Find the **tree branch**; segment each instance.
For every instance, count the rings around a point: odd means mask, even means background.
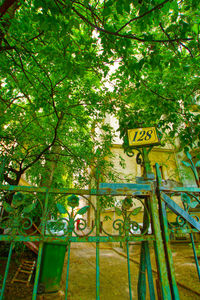
[[[135,35],[131,34],[120,34],[117,32],[112,32],[98,26],[94,24],[90,21],[84,16],[77,11],[73,6],[72,9],[84,22],[85,22],[92,27],[96,29],[101,32],[112,35],[118,37],[131,39],[136,40],[139,42],[157,43],[161,43],[168,42],[166,43],[173,42],[186,41],[193,40],[193,38],[178,38],[169,40],[161,39],[157,40],[157,39],[150,40],[142,38],[136,37]]]
[[[3,15],[6,14],[6,13],[13,4],[18,2],[18,0],[5,0],[4,2],[0,7],[0,17],[1,19]]]
[[[25,167],[22,170],[23,173],[38,161],[44,153],[50,149],[55,143],[57,139],[58,128],[59,128],[60,123],[64,116],[64,113],[61,113],[61,114],[60,118],[59,118],[55,128],[54,135],[52,142],[39,153],[34,160]]]
[[[186,45],[181,42],[179,43],[189,52],[191,57],[193,58],[194,57],[191,51]]]
[[[165,4],[171,0],[166,0],[164,1],[148,11],[139,16],[134,18],[130,20],[118,30],[117,29],[117,33],[118,33],[128,25],[132,22],[142,18],[147,15],[154,11],[154,10],[162,8],[164,5]]]

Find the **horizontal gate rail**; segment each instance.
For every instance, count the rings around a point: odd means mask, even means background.
[[[159,190],[164,192],[177,193],[175,192],[180,193],[200,193],[200,188],[192,187],[175,187],[171,188],[170,186],[170,188],[162,186],[159,186]]]
[[[138,196],[150,195],[151,193],[152,188],[150,184],[119,184],[111,185],[113,184],[109,184],[99,189],[79,189],[57,188],[47,188],[43,187],[25,186],[0,185],[0,190],[8,191],[21,192],[33,192],[44,193],[48,192],[48,194],[63,194],[90,195],[94,195],[99,196],[103,195],[122,196],[135,196],[133,195]]]
[[[7,242],[11,241],[20,242],[38,242],[40,241],[61,244],[66,244],[69,242],[127,242],[125,241],[134,242],[148,240],[148,241],[155,240],[154,235],[134,236],[127,236],[129,237],[123,236],[94,236],[89,236],[77,237],[73,236],[69,238],[65,236],[61,237],[39,236],[24,236],[16,235],[15,237],[8,235],[0,235],[0,241],[4,241]]]

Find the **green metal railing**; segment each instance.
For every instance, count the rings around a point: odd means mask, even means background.
[[[4,278],[2,284],[0,299],[3,299],[13,249],[16,242],[39,242],[39,247],[35,278],[32,297],[32,300],[37,299],[37,294],[44,243],[48,242],[66,245],[68,250],[65,299],[68,299],[68,291],[70,271],[70,253],[71,243],[83,242],[96,243],[96,299],[100,299],[100,243],[114,242],[125,243],[126,247],[128,272],[127,277],[129,288],[129,299],[132,299],[131,270],[129,248],[131,242],[141,242],[141,247],[140,270],[138,280],[138,299],[145,299],[146,295],[146,273],[147,275],[151,300],[155,299],[156,290],[154,286],[149,249],[149,242],[153,242],[155,250],[159,280],[163,300],[175,299],[179,299],[179,294],[177,288],[169,239],[170,223],[167,219],[166,206],[174,212],[177,216],[177,227],[180,231],[184,226],[184,233],[189,232],[193,240],[192,233],[199,231],[200,225],[197,219],[192,217],[188,211],[180,208],[172,199],[174,194],[179,195],[185,193],[197,201],[200,194],[200,188],[174,188],[170,190],[162,185],[161,177],[158,164],[157,167],[157,184],[153,181],[147,180],[140,184],[104,184],[98,185],[96,189],[87,190],[65,189],[49,189],[45,188],[1,185],[0,190],[2,203],[7,215],[0,220],[0,228],[5,229],[10,229],[9,233],[0,235],[0,242],[10,242],[10,248]],[[113,225],[112,232],[107,232],[104,227],[104,223],[100,229],[101,214],[102,214],[99,197],[104,195],[115,196],[123,196],[122,205],[116,208],[118,212],[119,218],[113,221]],[[62,235],[58,237],[55,233],[55,226],[51,229],[48,220],[53,210],[53,203],[57,203],[57,208],[59,215],[53,225],[58,226],[62,231]],[[34,219],[30,216],[38,206],[40,210],[40,226],[39,224],[40,235],[33,232],[30,234]],[[86,215],[89,210],[93,210],[95,221],[93,226],[89,227],[87,220]],[[83,196],[88,204],[77,211],[75,211],[78,206],[78,197]],[[143,216],[143,229],[138,233],[139,224],[136,220],[137,215]],[[70,199],[68,200],[69,212],[59,200],[66,196]],[[11,192],[15,203],[10,205],[7,200]],[[140,207],[133,207],[133,201],[135,199],[140,202]],[[92,196],[96,196],[96,205],[93,204],[90,198]],[[148,230],[150,223],[152,228],[152,233],[148,235]],[[193,247],[195,257],[196,253],[195,247]],[[196,256],[196,262],[198,267],[198,261]],[[63,214],[68,216],[63,218]],[[197,270],[199,273],[199,266]]]

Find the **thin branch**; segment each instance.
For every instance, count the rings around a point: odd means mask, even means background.
[[[43,29],[39,34],[32,38],[24,42],[27,43],[36,39],[41,36],[44,32]]]
[[[102,25],[103,23],[97,14],[95,14],[91,6],[87,6],[87,7],[82,3],[75,1],[73,1],[73,4],[78,4],[82,6],[87,10],[89,10],[92,14],[93,17],[96,17],[96,20],[97,18]]]
[[[20,136],[25,130],[26,129],[30,126],[30,124],[34,122],[34,121],[39,119],[45,117],[49,116],[53,114],[53,112],[45,115],[39,116],[37,116],[35,112],[34,114],[34,118],[29,122],[27,124],[21,131],[22,132],[18,133],[18,136]],[[40,124],[40,128],[42,128],[43,130],[43,128]],[[37,123],[38,125],[38,122]]]
[[[166,32],[161,23],[159,25],[163,33],[168,37],[169,41],[171,41],[170,35]],[[173,48],[173,50],[172,50],[176,56],[180,56],[178,54],[178,52],[176,52],[176,48],[172,42],[171,44]],[[162,44],[166,45],[164,46],[168,48],[168,46],[164,43]]]
[[[153,8],[148,11],[147,11],[141,15],[137,17],[133,18],[130,20],[118,30],[117,29],[117,33],[118,33],[128,25],[132,22],[142,18],[147,15],[154,11],[154,10],[162,8],[164,5],[165,4],[170,1],[172,0],[166,0],[161,3],[157,5]]]
[[[84,16],[77,11],[73,6],[72,9],[84,22],[85,22],[92,27],[96,29],[101,32],[112,35],[118,37],[131,39],[136,40],[139,42],[157,43],[161,43],[165,42],[169,43],[170,42],[189,41],[194,39],[192,38],[179,38],[168,40],[163,39],[156,40],[158,39],[150,40],[149,40],[137,37],[135,35],[131,34],[120,34],[117,32],[113,32],[106,30],[105,29],[98,26],[97,26],[91,22]]]
[[[38,154],[34,160],[25,167],[22,170],[23,173],[38,161],[44,153],[50,149],[55,143],[57,139],[58,130],[60,123],[64,116],[64,113],[61,113],[61,114],[60,118],[59,118],[55,128],[54,135],[52,142],[47,146]]]
[[[3,99],[0,95],[0,100],[2,100],[6,105],[7,106],[6,109],[9,109],[14,102],[19,99],[24,98],[21,96],[16,96],[15,98],[8,100]],[[19,107],[24,110],[26,111],[27,110],[23,107],[15,103],[15,106]]]
[[[18,0],[6,0],[0,7],[0,17],[1,19],[3,15],[6,14],[6,13],[13,4],[18,2]]]
[[[191,57],[193,58],[194,57],[191,51],[186,45],[181,42],[179,43],[189,52]]]
[[[174,99],[172,98],[167,98],[161,95],[154,91],[146,84],[144,80],[140,79],[142,83],[150,92],[159,97],[163,99],[164,100],[170,101],[174,101]]]
[[[61,83],[68,77],[70,76],[68,74],[66,75],[62,78],[55,84],[53,88],[55,89],[55,87],[56,87]]]
[[[72,150],[61,141],[59,139],[58,142],[60,145],[61,146],[65,148],[75,159],[80,165],[81,163],[81,161],[79,157],[71,151]]]

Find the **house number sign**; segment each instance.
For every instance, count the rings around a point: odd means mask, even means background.
[[[150,145],[156,145],[160,144],[159,137],[158,139],[156,128],[154,127],[148,127],[144,128],[128,129],[128,134],[129,146],[135,146],[140,147]]]

